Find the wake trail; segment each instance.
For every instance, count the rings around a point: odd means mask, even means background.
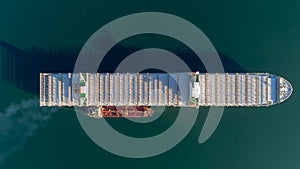
[[[0,112],[0,166],[2,166],[5,160],[9,155],[15,151],[20,149],[26,143],[27,139],[34,135],[36,130],[40,127],[44,126],[47,122],[50,117],[58,110],[58,108],[40,107],[38,98],[33,98],[24,100],[17,104],[12,102],[3,112]]]

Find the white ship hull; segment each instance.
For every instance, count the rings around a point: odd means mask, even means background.
[[[292,87],[289,82],[282,78],[271,74],[265,73],[192,73],[93,73],[40,73],[40,106],[77,106],[81,107],[106,106],[173,106],[188,107],[211,106],[267,106],[282,102],[288,98],[292,92]]]

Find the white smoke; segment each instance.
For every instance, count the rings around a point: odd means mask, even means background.
[[[17,150],[21,148],[29,137],[33,136],[35,131],[40,127],[45,125],[47,121],[52,115],[52,114],[58,110],[57,108],[40,107],[38,98],[31,98],[33,99],[24,100],[17,104],[12,102],[4,111],[5,112],[0,112],[0,166],[2,166],[5,159],[12,153]]]

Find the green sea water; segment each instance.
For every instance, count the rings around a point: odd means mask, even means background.
[[[171,150],[158,156],[142,159],[133,159],[116,156],[107,152],[99,147],[85,134],[78,121],[75,112],[68,110],[59,110],[23,142],[1,162],[0,168],[7,169],[34,169],[38,168],[53,169],[74,168],[152,168],[223,169],[295,169],[300,168],[300,112],[297,106],[300,102],[298,91],[300,84],[298,67],[300,62],[300,2],[294,0],[280,1],[227,1],[153,1],[146,0],[114,1],[86,1],[76,0],[46,1],[30,0],[26,1],[0,0],[0,38],[20,48],[25,48],[33,45],[49,47],[68,46],[82,46],[89,36],[106,23],[125,15],[139,12],[152,11],[163,12],[173,14],[188,20],[200,28],[209,38],[217,50],[227,55],[249,72],[268,72],[282,76],[289,80],[294,88],[293,95],[284,103],[266,108],[226,108],[222,119],[217,129],[210,139],[203,144],[198,144],[198,137],[207,115],[207,108],[200,108],[196,123],[186,138]],[[4,112],[7,107],[13,102],[17,104],[24,100],[35,98],[36,96],[25,92],[1,80],[0,85],[1,97],[0,112]],[[0,150],[4,150],[6,145],[0,145]],[[5,132],[3,128],[0,132]]]

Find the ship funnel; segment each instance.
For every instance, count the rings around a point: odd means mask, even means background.
[[[285,79],[281,77],[279,77],[279,96],[280,102],[283,102],[284,101],[291,96],[293,89],[291,84]]]

